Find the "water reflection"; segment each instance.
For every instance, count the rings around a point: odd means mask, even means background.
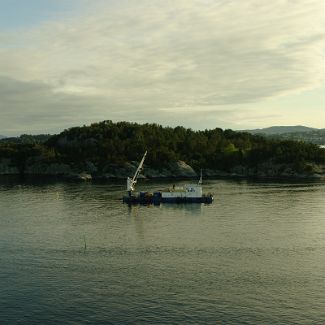
[[[204,206],[204,204],[194,203],[183,204],[167,203],[163,203],[159,205],[150,204],[152,205],[124,205],[128,207],[128,215],[131,216],[136,216],[138,215],[141,208],[154,209],[160,209],[178,211],[186,211],[193,214],[198,215],[202,210],[202,206]]]
[[[198,216],[200,215],[202,211],[202,206],[203,208],[204,204],[193,203],[189,204],[172,204],[164,203],[163,205],[162,203],[162,208],[168,211],[169,210],[181,212],[179,211],[185,211],[186,213]]]

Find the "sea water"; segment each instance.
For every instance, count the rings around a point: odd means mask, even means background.
[[[124,184],[3,182],[0,186],[0,324],[325,324],[325,182],[260,182],[215,180],[205,182],[204,191],[214,193],[214,201],[212,205],[194,204],[184,205],[168,204],[157,206],[129,206],[122,204],[121,198],[124,193]],[[157,190],[166,187],[167,183],[143,182],[138,185],[139,190]]]

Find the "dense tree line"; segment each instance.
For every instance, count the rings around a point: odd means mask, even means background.
[[[87,161],[94,163],[99,169],[108,164],[113,164],[117,165],[132,161],[138,161],[146,150],[148,151],[146,165],[156,168],[164,167],[172,161],[182,160],[191,165],[194,169],[205,168],[218,169],[226,171],[237,165],[253,167],[264,162],[293,164],[297,170],[303,169],[306,162],[325,163],[325,150],[313,144],[288,140],[268,139],[258,135],[217,128],[210,130],[197,131],[179,126],[174,128],[166,127],[156,124],[140,124],[124,122],[103,121],[89,126],[76,127],[68,129],[57,135],[52,136],[42,143],[24,143],[0,142],[0,158],[9,158],[19,164],[24,164],[27,159],[37,159],[49,162],[63,162],[71,164],[81,164]]]

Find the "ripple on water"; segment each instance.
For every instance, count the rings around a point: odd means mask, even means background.
[[[3,323],[47,323],[180,324],[322,324],[325,318],[325,283],[324,279],[325,259],[325,184],[320,182],[277,183],[222,181],[208,181],[206,189],[214,193],[216,201],[211,205],[165,205],[158,207],[128,207],[120,203],[123,186],[98,184],[1,184],[0,189],[0,263],[0,315]],[[161,184],[139,184],[139,190],[149,185],[157,189]]]

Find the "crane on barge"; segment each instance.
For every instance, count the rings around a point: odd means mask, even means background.
[[[144,162],[147,154],[147,151],[146,151],[132,179],[129,177],[127,177],[127,191],[130,197],[132,196],[132,192],[133,192],[135,188],[135,184],[137,183],[137,179],[143,167]]]
[[[123,196],[123,203],[132,204],[154,204],[158,205],[161,203],[212,203],[213,199],[212,194],[202,194],[202,171],[201,169],[200,178],[197,184],[187,184],[181,187],[175,187],[175,184],[173,187],[163,191],[158,191],[153,193],[147,192],[141,192],[137,195],[133,194],[138,177],[142,169],[147,154],[147,150],[144,154],[134,175],[133,178],[127,177],[127,191],[128,195]]]

